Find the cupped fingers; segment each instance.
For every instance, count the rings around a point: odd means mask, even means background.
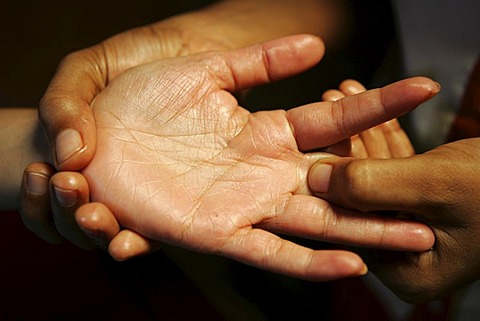
[[[26,227],[42,239],[49,243],[56,244],[61,243],[63,238],[56,228],[51,210],[49,191],[49,181],[51,177],[55,173],[55,169],[51,165],[44,163],[32,163],[27,166],[24,172],[21,186],[20,205],[19,209],[22,220]]]
[[[159,249],[161,244],[159,242],[148,239],[133,231],[124,229],[123,231],[113,213],[102,203],[92,202],[79,207],[75,214],[75,220],[82,231],[100,248],[107,249],[112,258],[118,261],[122,261],[151,253]]]
[[[89,202],[89,187],[87,181],[80,173],[74,172],[59,172],[52,177],[50,181],[50,186],[51,204],[55,226],[60,234],[66,239],[70,241],[75,245],[84,249],[93,249],[97,247],[92,241],[79,227],[75,220],[75,211],[81,206]]]

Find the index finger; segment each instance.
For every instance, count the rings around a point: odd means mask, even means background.
[[[299,149],[303,151],[329,146],[363,131],[404,114],[410,111],[439,92],[439,84],[430,79],[422,77],[416,77],[399,81],[379,89],[370,90],[353,96],[349,96],[334,102],[325,102],[315,103],[295,108],[288,111],[289,120],[294,130]]]

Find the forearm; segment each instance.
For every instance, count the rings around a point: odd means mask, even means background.
[[[17,209],[19,204],[20,186],[24,169],[29,163],[39,161],[51,163],[48,146],[39,122],[36,108],[0,108],[0,135],[2,143],[0,145],[0,175],[1,179],[0,190],[0,210],[4,210]]]
[[[327,47],[336,46],[349,34],[351,23],[350,11],[347,0],[301,0],[297,1],[285,0],[225,0],[199,11],[188,13],[182,16],[183,23],[187,22],[192,25],[192,30],[197,30],[203,33],[219,37],[219,41],[226,43],[230,48],[236,48],[271,39],[298,33],[308,33],[320,36],[326,43]]]

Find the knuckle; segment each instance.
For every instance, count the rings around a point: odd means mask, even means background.
[[[354,160],[347,164],[345,168],[345,190],[341,192],[345,202],[362,211],[369,211],[371,206],[369,204],[366,200],[370,200],[374,192],[371,182],[371,174],[373,169],[373,165],[368,158],[364,160]]]

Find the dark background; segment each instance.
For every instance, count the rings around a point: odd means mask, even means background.
[[[114,262],[104,252],[80,250],[67,243],[54,246],[45,243],[25,229],[17,213],[0,213],[0,320],[223,320],[240,320],[247,315],[247,320],[341,320],[355,314],[355,320],[361,320],[370,294],[361,292],[357,280],[322,283],[303,282],[253,269],[227,260],[180,251],[186,262],[203,262],[193,267],[195,278],[201,282],[193,282],[186,272],[168,258],[172,249],[127,262]],[[0,103],[4,106],[36,106],[62,57],[71,52],[94,44],[110,36],[133,27],[155,22],[171,15],[204,6],[207,1],[111,0],[53,0],[49,1],[9,0],[0,4]],[[356,30],[351,46],[333,57],[329,52],[320,65],[298,77],[254,90],[245,102],[247,108],[253,109],[285,108],[320,100],[322,91],[336,87],[344,78],[356,78],[367,84],[391,47],[394,32],[388,2],[362,1],[357,5]],[[230,306],[226,310],[239,310],[235,315],[220,315],[216,308],[220,305]],[[379,320],[387,320],[378,306],[375,316]],[[328,249],[328,245],[310,242],[305,245]]]

